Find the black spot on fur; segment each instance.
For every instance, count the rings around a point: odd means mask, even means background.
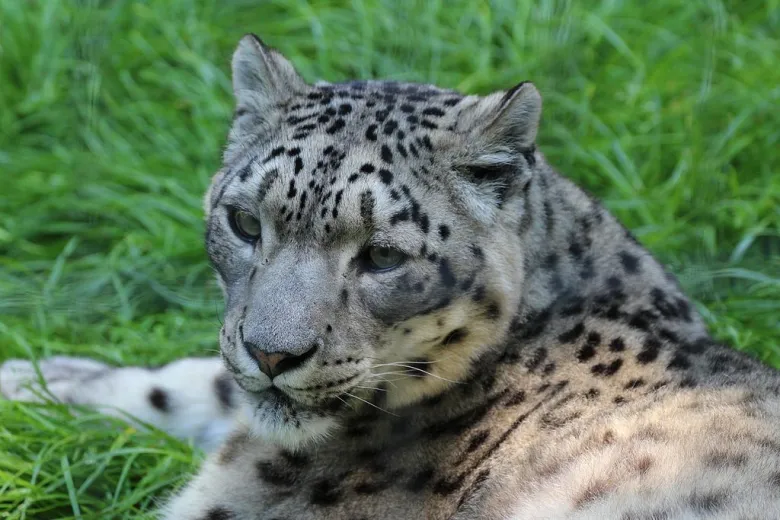
[[[379,171],[379,175],[381,180],[384,184],[389,185],[392,183],[393,179],[393,174],[389,171],[385,169],[380,169]]]
[[[677,298],[675,300],[679,314],[682,319],[687,322],[691,322],[693,318],[692,317],[690,307],[690,303],[684,298]]]
[[[370,191],[365,191],[361,193],[360,206],[360,214],[364,224],[368,228],[372,228],[374,224],[374,219],[373,217],[375,202],[374,194]]]
[[[574,259],[577,260],[582,256],[583,252],[583,248],[581,244],[575,241],[570,244],[569,248],[569,252]]]
[[[490,435],[490,430],[482,430],[477,432],[469,439],[468,444],[466,451],[470,453],[471,452],[475,451],[487,440]]]
[[[442,241],[446,241],[449,238],[450,234],[450,230],[448,226],[446,225],[440,225],[439,228],[439,235],[442,240]]]
[[[217,506],[219,507],[214,507],[208,510],[206,514],[203,518],[203,520],[230,520],[234,518],[234,514],[226,508]]]
[[[573,327],[569,330],[558,336],[558,340],[562,343],[572,343],[578,339],[584,332],[585,328],[583,323],[579,322]]]
[[[714,451],[706,456],[704,461],[706,465],[718,468],[723,468],[732,467],[737,468],[745,466],[748,462],[748,457],[745,453],[736,454],[720,451]]]
[[[398,123],[394,120],[391,119],[386,122],[383,131],[384,134],[388,136],[392,135],[398,127]]]
[[[691,367],[690,362],[687,357],[679,353],[678,353],[673,356],[668,365],[667,368],[674,370],[685,370]]]
[[[332,125],[326,129],[326,132],[331,135],[336,133],[341,130],[345,127],[345,121],[341,118],[339,118],[334,121]]]
[[[290,181],[289,189],[287,194],[287,198],[290,199],[294,198],[296,196],[297,192],[295,182],[292,178]]]
[[[609,377],[617,373],[620,368],[622,367],[623,361],[622,359],[616,359],[608,364],[599,363],[591,367],[591,372],[596,375],[607,377]]]
[[[627,324],[631,327],[644,331],[649,331],[654,320],[653,314],[646,310],[639,310],[632,315],[628,316],[628,320]]]
[[[487,305],[485,312],[485,317],[490,320],[494,321],[498,320],[501,316],[501,311],[500,307],[497,302],[493,301]]]
[[[723,508],[726,502],[726,495],[723,493],[710,492],[701,494],[695,493],[689,498],[689,503],[691,507],[695,512],[700,513],[712,514]]]
[[[647,364],[656,360],[660,352],[661,344],[658,340],[652,337],[648,337],[644,342],[642,349],[636,357],[637,361],[641,364]]]
[[[258,461],[255,466],[259,478],[266,483],[276,486],[290,487],[294,485],[297,479],[296,474],[283,466],[264,461]]]
[[[622,288],[623,287],[623,283],[621,279],[615,276],[609,276],[611,277],[607,278],[606,283],[607,287],[612,290],[617,290]]]
[[[233,385],[230,376],[223,374],[214,379],[214,389],[221,406],[224,411],[228,411],[232,409],[234,405],[233,400]]]
[[[168,393],[158,387],[154,387],[148,394],[148,399],[151,405],[158,410],[166,413],[170,411],[170,405]]]
[[[586,342],[580,350],[578,351],[577,356],[579,361],[582,362],[586,361],[590,359],[594,356],[596,351],[596,347],[600,344],[601,340],[601,336],[596,332],[590,332],[587,337]]]
[[[505,405],[509,407],[510,406],[515,406],[523,403],[526,399],[526,393],[521,390],[514,394],[506,401]]]
[[[389,164],[393,164],[393,157],[392,153],[387,145],[382,145],[381,152],[381,157],[383,161]]]
[[[636,256],[626,251],[623,251],[619,253],[620,260],[623,267],[628,274],[635,274],[639,272],[639,263],[640,259]]]
[[[624,386],[624,389],[628,390],[632,389],[636,389],[641,387],[644,386],[645,382],[642,378],[637,378],[629,380]]]
[[[310,461],[308,457],[301,453],[292,452],[287,450],[280,450],[280,457],[287,463],[291,466],[297,468],[302,468],[308,465]]]
[[[462,487],[465,479],[466,473],[462,473],[456,477],[451,479],[443,478],[436,482],[433,489],[436,494],[445,496],[453,493]]]
[[[439,108],[435,107],[431,107],[424,109],[422,112],[423,115],[438,117],[445,115],[445,112]]]
[[[418,223],[423,233],[427,234],[429,231],[429,217],[423,213],[418,220]]]
[[[263,163],[266,163],[279,156],[285,152],[285,148],[283,145],[272,150],[270,154],[263,160]]]
[[[262,202],[273,184],[279,177],[279,173],[278,169],[272,169],[266,173],[259,185],[258,192],[258,202]]]
[[[625,344],[623,339],[619,337],[614,339],[610,342],[609,349],[610,351],[615,352],[621,352],[625,350]]]
[[[441,280],[445,287],[451,288],[455,285],[457,281],[455,277],[450,268],[448,260],[442,257],[439,262],[439,272]]]
[[[311,500],[311,505],[324,506],[331,506],[339,502],[341,498],[341,491],[336,483],[323,479],[317,483],[312,487]]]
[[[391,225],[396,225],[400,222],[408,221],[410,218],[410,213],[408,208],[404,208],[404,209],[392,215],[390,221]]]
[[[584,362],[590,359],[595,356],[595,348],[591,345],[587,344],[582,346],[577,353],[577,358],[579,362]]]

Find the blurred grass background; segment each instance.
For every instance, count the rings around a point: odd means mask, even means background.
[[[307,79],[381,78],[430,82],[476,94],[509,87],[524,79],[534,80],[546,99],[540,143],[552,164],[599,196],[640,239],[677,273],[718,337],[780,368],[780,38],[780,0],[535,1],[353,0],[254,0],[0,0],[0,360],[65,354],[90,356],[116,364],[159,364],[189,354],[214,354],[221,303],[203,252],[200,198],[217,163],[232,111],[228,65],[230,53],[243,32],[255,32],[289,56]],[[138,518],[196,467],[199,455],[186,446],[159,433],[143,433],[91,413],[76,418],[63,407],[0,402],[0,518]]]

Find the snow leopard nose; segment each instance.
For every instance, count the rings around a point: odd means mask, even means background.
[[[266,352],[255,345],[245,342],[244,345],[248,353],[256,360],[261,371],[271,379],[279,375],[284,372],[297,368],[314,355],[318,347],[316,343],[312,345],[310,349],[299,355],[287,352]]]

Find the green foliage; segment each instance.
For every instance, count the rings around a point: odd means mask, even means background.
[[[383,78],[432,82],[478,94],[532,79],[546,98],[540,144],[553,164],[603,199],[625,224],[681,277],[717,336],[780,367],[780,163],[777,152],[780,141],[780,4],[776,1],[555,1],[331,0],[307,3],[299,0],[81,0],[0,0],[0,358],[84,355],[119,364],[158,364],[189,354],[214,353],[221,303],[203,252],[201,197],[216,167],[232,110],[228,69],[230,52],[243,32],[255,32],[288,55],[307,79]],[[5,518],[137,518],[195,467],[194,453],[183,444],[156,433],[143,433],[93,414],[74,416],[61,407],[0,402],[0,515]]]

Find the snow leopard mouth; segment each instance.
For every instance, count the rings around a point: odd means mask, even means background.
[[[255,409],[276,410],[283,414],[294,414],[302,412],[319,413],[317,414],[338,412],[343,407],[343,401],[339,400],[337,396],[325,396],[315,402],[298,398],[273,385],[272,387],[260,392],[248,392],[251,401]]]

